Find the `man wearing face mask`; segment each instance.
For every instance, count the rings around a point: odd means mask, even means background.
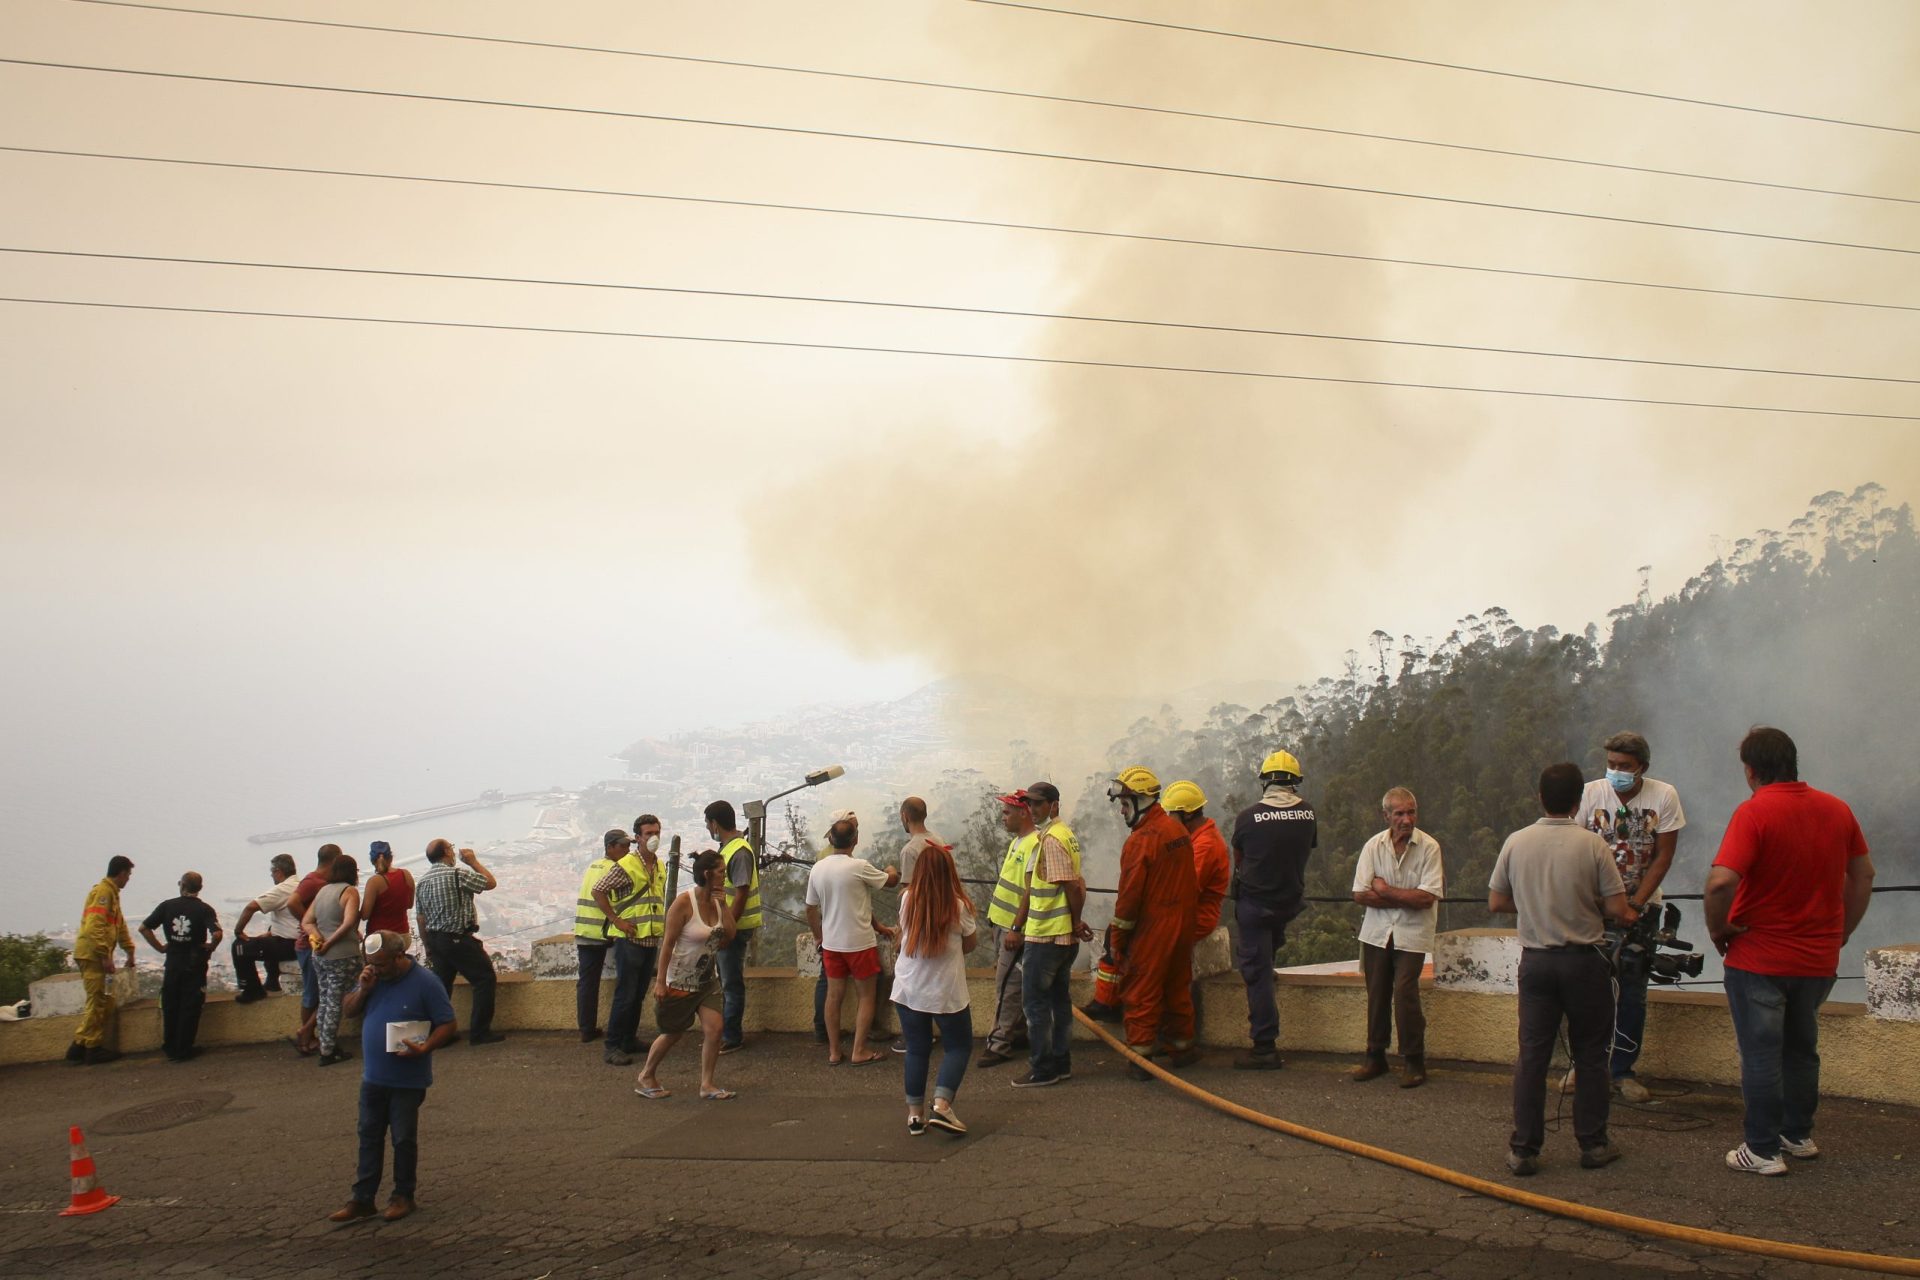
[[[1198,886],[1192,842],[1185,828],[1161,806],[1158,777],[1142,766],[1124,769],[1108,787],[1108,798],[1117,804],[1130,832],[1122,851],[1118,891],[1112,922],[1113,954],[1123,970],[1119,989],[1129,1047],[1142,1057],[1164,1052],[1175,1066],[1189,1065],[1200,1056],[1194,1048],[1193,1008],[1190,985]],[[1138,1079],[1151,1078],[1136,1064],[1129,1071]]]
[[[1644,736],[1625,730],[1605,740],[1606,775],[1586,783],[1575,818],[1610,842],[1629,900],[1628,924],[1658,898],[1658,890],[1673,863],[1679,832],[1687,823],[1676,789],[1647,775],[1651,751]],[[1649,976],[1644,967],[1625,966],[1617,976],[1616,1033],[1610,1056],[1611,1089],[1629,1103],[1645,1103],[1652,1095],[1634,1076],[1634,1066],[1643,1046]],[[1613,947],[1624,925],[1610,927],[1608,945]],[[1563,1081],[1563,1093],[1572,1090],[1573,1071]]]
[[[657,856],[661,823],[655,815],[643,814],[634,822],[639,845],[623,831],[606,832],[606,851],[615,863],[593,887],[592,899],[621,937],[611,944],[616,968],[616,991],[607,1022],[604,1061],[613,1066],[631,1065],[631,1055],[645,1051],[636,1040],[642,1002],[652,986],[657,966],[659,941],[664,932],[666,868]]]

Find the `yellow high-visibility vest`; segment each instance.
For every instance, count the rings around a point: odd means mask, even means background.
[[[1077,838],[1065,824],[1055,819],[1044,832],[1036,834],[1030,865],[1027,869],[1028,911],[1023,931],[1027,936],[1038,937],[1066,936],[1074,930],[1071,910],[1064,887],[1040,879],[1038,873],[1041,860],[1040,841],[1049,835],[1058,840],[1070,855],[1074,878],[1081,877],[1081,850]]]
[[[656,861],[653,871],[649,873],[641,856],[631,853],[620,859],[618,864],[632,881],[629,893],[616,900],[610,900],[620,918],[633,922],[636,927],[631,937],[635,941],[662,936],[664,932],[664,904],[666,869],[664,862]]]
[[[599,945],[618,935],[594,899],[593,890],[598,881],[615,865],[614,861],[603,856],[590,864],[583,878],[577,900],[573,931],[578,944]]]
[[[1017,916],[1022,896],[1022,888],[1028,861],[1038,840],[1037,831],[1010,840],[988,907],[989,922],[1003,929],[1011,926]]]
[[[750,877],[745,904],[736,928],[743,932],[761,927],[763,920],[757,859],[753,859],[751,845],[744,837],[736,837],[725,844],[721,850],[724,866],[729,866],[735,853],[742,850],[747,851],[750,859]],[[729,876],[727,895],[730,903],[733,890]]]

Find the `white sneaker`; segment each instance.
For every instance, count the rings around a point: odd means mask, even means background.
[[[1623,1100],[1631,1104],[1640,1104],[1648,1102],[1652,1096],[1649,1090],[1634,1078],[1629,1076],[1621,1078],[1617,1083],[1617,1091]]]
[[[1795,1141],[1784,1136],[1780,1138],[1783,1154],[1797,1159],[1808,1160],[1816,1158],[1820,1153],[1818,1146],[1810,1136],[1803,1141]]]
[[[1745,1142],[1727,1153],[1725,1162],[1730,1169],[1766,1176],[1778,1176],[1787,1174],[1789,1170],[1784,1160],[1778,1156],[1767,1158],[1756,1155]]]

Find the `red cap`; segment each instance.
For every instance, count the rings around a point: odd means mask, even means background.
[[[997,798],[1001,804],[1011,807],[1026,807],[1028,800],[1028,792],[1024,789],[1020,789],[1011,793],[1001,795]]]

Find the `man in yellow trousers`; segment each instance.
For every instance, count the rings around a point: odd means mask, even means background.
[[[104,1043],[114,1010],[114,1001],[108,990],[108,978],[115,973],[114,946],[124,949],[129,970],[135,961],[134,945],[121,908],[120,894],[130,880],[134,864],[126,857],[118,854],[110,859],[105,877],[88,894],[72,954],[82,974],[86,1000],[82,1023],[66,1056],[67,1063],[93,1065],[111,1061],[120,1055]]]

